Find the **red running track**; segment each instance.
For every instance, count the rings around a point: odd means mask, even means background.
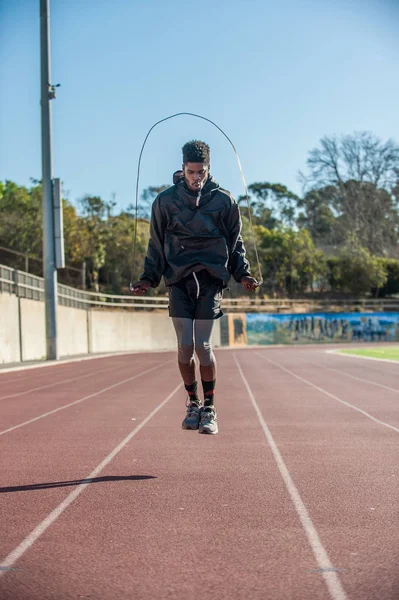
[[[218,374],[217,400],[220,434],[214,437],[181,430],[185,399],[173,353],[123,355],[0,374],[0,600],[132,599],[327,600],[398,600],[399,596],[399,365],[349,358],[324,352],[325,347],[259,349],[217,350]]]

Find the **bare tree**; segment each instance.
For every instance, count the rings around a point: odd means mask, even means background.
[[[310,174],[303,179],[308,193],[313,190],[328,189],[332,192],[327,202],[336,218],[335,225],[339,232],[338,237],[355,234],[361,243],[373,253],[379,255],[396,254],[396,247],[398,243],[399,217],[398,213],[399,195],[399,147],[392,139],[384,143],[370,132],[361,132],[339,138],[324,136],[320,142],[320,146],[310,151],[307,163]]]
[[[319,187],[327,185],[341,185],[348,180],[355,180],[361,182],[367,182],[386,189],[392,188],[398,180],[399,164],[399,146],[391,139],[384,143],[370,132],[361,132],[351,135],[344,136],[338,139],[334,136],[324,136],[320,141],[320,147],[310,151],[307,163],[311,175],[306,179],[313,188],[313,183]]]

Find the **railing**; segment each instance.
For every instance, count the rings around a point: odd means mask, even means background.
[[[265,312],[269,313],[290,312],[300,313],[338,311],[343,312],[366,311],[374,311],[378,312],[399,310],[399,299],[339,299],[335,300],[295,299],[263,299],[256,296],[245,298],[223,298],[223,312]],[[104,307],[111,308],[128,308],[138,310],[166,309],[168,305],[168,297],[142,297],[122,295],[116,295],[83,291],[58,283],[58,301],[60,305],[83,309]],[[0,265],[0,293],[12,293],[20,297],[41,301],[45,300],[44,285],[44,279],[28,273]]]

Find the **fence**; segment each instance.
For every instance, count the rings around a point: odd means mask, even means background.
[[[0,246],[0,262],[12,269],[23,269],[25,273],[29,273],[39,277],[43,275],[43,259],[39,257]],[[83,288],[81,289],[86,289],[86,267],[84,262],[81,269],[68,265],[58,271],[58,278],[63,284]]]
[[[323,311],[358,312],[370,311],[378,312],[399,310],[399,299],[339,299],[335,300],[315,299],[264,299],[255,296],[244,298],[223,298],[223,312],[247,313],[254,312],[277,313],[293,312],[300,313]],[[142,297],[122,295],[116,295],[83,291],[63,284],[58,284],[58,304],[65,306],[86,309],[95,307],[118,308],[139,310],[168,309],[168,297]],[[22,298],[44,301],[44,278],[2,265],[0,265],[0,292],[12,293]]]

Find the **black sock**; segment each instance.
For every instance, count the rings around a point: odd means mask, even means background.
[[[216,382],[216,380],[210,381],[206,381],[202,380],[202,384],[204,395],[204,406],[210,406],[214,405],[214,393]]]
[[[198,404],[200,404],[200,400],[198,396],[198,391],[197,393],[198,385],[196,380],[192,384],[188,385],[185,384],[185,388],[189,396],[190,400],[190,402]]]

